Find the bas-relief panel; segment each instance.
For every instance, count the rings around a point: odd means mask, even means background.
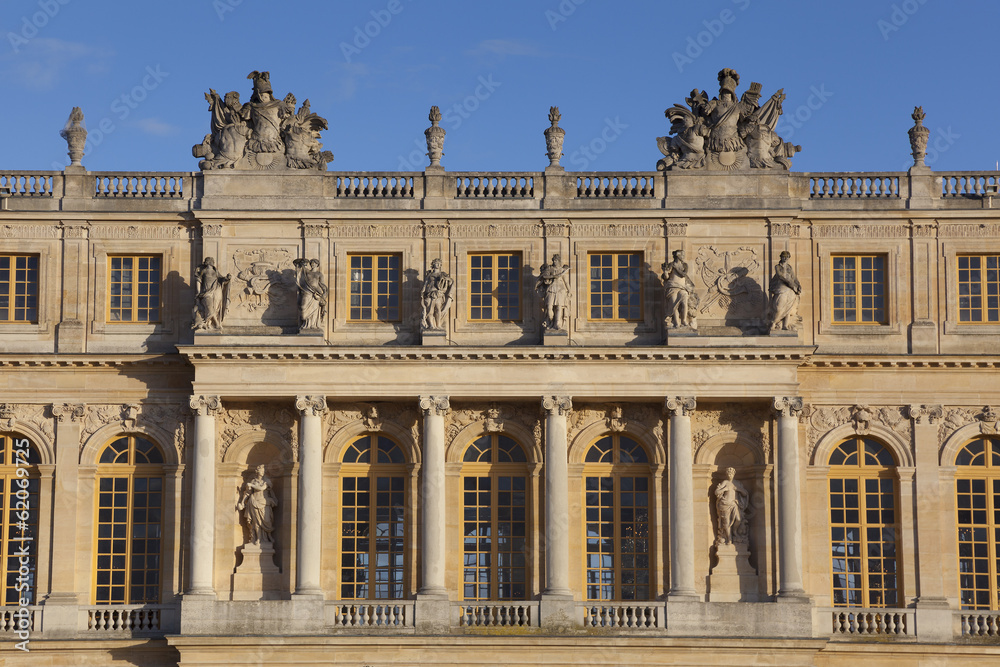
[[[662,447],[664,423],[661,406],[640,404],[593,404],[583,403],[575,405],[567,418],[568,439],[571,443],[581,431],[596,423],[602,422],[609,432],[630,432],[630,425],[640,425],[651,432]],[[657,443],[644,443],[649,446]]]
[[[817,444],[821,437],[833,429],[845,424],[852,423],[856,434],[863,436],[869,434],[872,423],[881,424],[897,434],[912,448],[912,423],[908,413],[910,408],[903,406],[883,406],[856,405],[852,406],[806,406],[799,419],[807,424],[807,436],[808,460],[811,460]],[[818,462],[820,466],[827,462]]]
[[[756,454],[765,464],[770,458],[771,444],[768,426],[770,415],[766,406],[738,404],[718,407],[710,405],[700,406],[692,413],[692,442],[696,453],[709,439],[719,435],[724,435],[733,438],[739,437],[752,444],[757,450]]]
[[[293,263],[296,251],[285,248],[238,248],[232,252],[232,263],[237,273],[233,277],[226,323],[229,326],[243,326],[248,327],[264,325],[279,326],[295,325],[297,321],[297,290]]]
[[[85,404],[82,420],[80,448],[81,452],[88,438],[101,428],[112,423],[119,423],[123,433],[136,430],[137,427],[152,426],[168,434],[173,434],[173,441],[169,443],[157,443],[161,446],[173,446],[178,454],[178,460],[182,462],[186,446],[186,436],[188,429],[188,413],[183,407],[173,404],[143,404],[139,403],[125,404]]]
[[[56,239],[60,238],[60,228],[54,225],[9,224],[4,224],[0,226],[0,238],[13,239],[38,238]]]
[[[245,404],[226,404],[219,420],[219,460],[224,460],[229,449],[238,438],[248,433],[257,432],[264,434],[268,442],[282,450],[284,454],[290,455],[292,460],[298,460],[298,432],[296,415],[291,407],[279,404],[262,402]]]
[[[969,424],[978,422],[980,433],[984,435],[995,435],[1000,434],[1000,415],[990,406],[985,406],[981,408],[953,407],[945,408],[943,418],[939,421],[938,436],[939,447],[955,431]],[[949,464],[954,462],[944,462]]]
[[[532,433],[536,448],[541,448],[542,442],[541,414],[536,405],[522,404],[502,403],[478,404],[469,404],[453,405],[446,418],[446,443],[452,443],[460,432],[469,425],[478,422],[482,424],[485,433],[500,433],[507,430],[507,425],[511,423],[517,424],[523,430]],[[531,443],[520,443],[526,447]]]
[[[342,429],[350,424],[360,421],[367,432],[382,432],[388,423],[410,434],[414,446],[419,446],[421,422],[418,418],[416,406],[412,407],[393,403],[380,403],[331,403],[328,410],[323,414],[323,426],[326,437],[324,448],[328,447]]]
[[[700,304],[698,308],[698,317],[706,322],[722,323],[728,326],[747,326],[759,323],[765,315],[767,300],[765,290],[765,269],[762,259],[762,248],[743,245],[739,246],[711,246],[699,247],[695,261],[695,274],[699,280]]]
[[[55,438],[52,425],[52,419],[46,416],[46,405],[4,403],[0,405],[0,429],[7,431],[16,431],[19,422],[33,427],[51,441]]]

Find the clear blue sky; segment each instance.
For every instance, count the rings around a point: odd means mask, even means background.
[[[0,62],[7,102],[2,109],[2,170],[51,169],[69,162],[60,132],[72,107],[82,106],[93,144],[83,162],[90,170],[197,170],[190,148],[210,130],[204,92],[238,90],[245,102],[251,94],[250,70],[269,70],[276,95],[292,92],[331,123],[322,140],[335,155],[332,171],[422,169],[426,163],[423,133],[430,105],[440,105],[447,134],[443,164],[448,170],[542,170],[547,163],[543,136],[549,105],[560,105],[566,136],[564,166],[572,170],[652,170],[660,156],[655,137],[669,133],[664,110],[696,88],[718,94],[717,70],[730,66],[741,74],[740,93],[753,81],[762,83],[764,100],[780,87],[786,92],[784,138],[804,147],[793,163],[796,171],[901,171],[911,162],[907,134],[914,105],[923,104],[931,134],[928,162],[935,170],[986,170],[1000,161],[1000,96],[996,62],[1000,6],[995,0],[841,0],[830,2],[791,0],[735,0],[612,2],[605,0],[509,0],[502,2],[407,0],[298,1],[230,0],[176,0],[167,3],[82,0],[4,0]]]

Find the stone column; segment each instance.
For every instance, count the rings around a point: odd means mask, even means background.
[[[54,404],[51,411],[55,419],[55,439],[56,459],[54,505],[60,509],[53,514],[52,534],[58,537],[60,552],[71,556],[77,553],[77,505],[81,428],[86,409],[84,404]],[[45,601],[46,605],[70,604],[75,606],[78,602],[75,572],[77,561],[76,557],[52,558],[50,588]],[[38,553],[39,561],[44,563],[49,554]]]
[[[445,584],[446,558],[446,524],[447,518],[445,460],[445,427],[444,418],[450,407],[449,397],[421,396],[419,400],[420,409],[423,413],[423,475],[422,479],[423,511],[421,529],[422,537],[422,561],[421,565],[422,583],[418,593],[423,596],[447,599],[448,594]]]
[[[655,542],[651,540],[653,551],[653,570],[654,574],[651,589],[653,599],[662,600],[666,591],[665,552],[666,545],[664,540],[665,526],[663,509],[665,496],[664,491],[663,476],[666,466],[662,464],[651,464],[652,479],[650,517],[653,537],[655,535]]]
[[[775,397],[773,407],[777,414],[777,495],[779,584],[778,601],[799,601],[808,600],[803,587],[802,576],[802,533],[798,425],[798,417],[804,408],[801,397]]]
[[[326,409],[326,396],[297,396],[295,406],[300,415],[299,459],[296,543],[296,579],[295,596],[323,597],[320,581],[320,569],[322,550],[322,416]]]
[[[192,470],[189,566],[190,577],[187,595],[215,597],[214,578],[215,497],[216,477],[216,431],[215,418],[221,411],[221,401],[219,396],[191,396],[189,404],[194,413],[194,446]]]
[[[674,600],[699,600],[694,584],[693,486],[693,456],[690,412],[696,408],[695,397],[674,397],[666,400],[665,406],[669,414],[669,483],[670,503],[669,507],[670,525],[670,587],[668,598]]]
[[[545,578],[544,596],[572,599],[572,592],[569,586],[569,519],[567,417],[572,408],[571,398],[567,396],[547,396],[542,399],[542,408],[546,411],[545,434]]]

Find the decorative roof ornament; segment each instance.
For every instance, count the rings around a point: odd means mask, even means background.
[[[191,154],[202,159],[198,166],[203,170],[222,169],[271,170],[295,169],[325,170],[334,157],[330,151],[324,151],[320,138],[320,131],[328,129],[327,120],[311,112],[308,99],[297,112],[295,96],[289,94],[281,101],[274,97],[268,72],[255,71],[246,76],[253,81],[253,92],[249,102],[241,103],[239,92],[229,91],[223,99],[213,88],[205,96],[212,114],[211,133],[206,135],[201,144],[193,146]]]
[[[782,112],[783,89],[779,89],[763,105],[759,105],[761,84],[754,81],[738,101],[735,93],[741,79],[735,70],[726,67],[718,73],[719,96],[710,100],[705,92],[695,89],[685,101],[687,106],[676,104],[664,112],[671,123],[671,136],[657,138],[657,144],[664,157],[657,164],[658,170],[691,169],[704,169],[726,171],[746,171],[750,169],[790,169],[792,158],[802,147],[785,142],[774,131]]]
[[[424,132],[428,151],[427,155],[430,159],[430,167],[441,167],[440,161],[443,156],[443,147],[446,131],[438,125],[442,117],[438,106],[431,106],[428,118],[432,123],[431,127],[427,128]]]
[[[908,132],[911,147],[911,151],[914,161],[913,167],[925,167],[925,156],[930,130],[923,125],[925,114],[921,106],[916,106],[911,116],[914,121],[914,126],[910,128]]]
[[[84,154],[84,149],[88,133],[84,123],[84,115],[80,107],[73,107],[64,129],[60,132],[60,136],[67,141],[68,147],[68,154],[71,161],[70,166],[82,166],[81,160]]]
[[[565,136],[565,130],[558,126],[561,115],[558,106],[551,106],[548,118],[552,126],[544,130],[544,134],[546,142],[547,152],[550,167],[559,167],[561,157],[563,156],[562,149]]]

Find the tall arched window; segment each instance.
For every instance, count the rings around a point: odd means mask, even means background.
[[[956,457],[957,519],[958,530],[959,576],[961,603],[963,609],[997,609],[1000,572],[1000,555],[998,551],[1000,524],[1000,437],[993,436],[976,439],[964,446]]]
[[[466,449],[462,468],[464,517],[463,576],[463,596],[465,600],[522,600],[527,598],[528,564],[527,549],[528,505],[526,453],[520,444],[504,434],[488,434],[479,438]]]
[[[403,450],[397,443],[382,434],[373,433],[360,436],[347,445],[342,458],[341,481],[341,599],[402,599],[405,595],[405,494],[407,474]]]
[[[106,445],[99,456],[97,476],[96,564],[94,580],[94,603],[99,604],[131,604],[158,603],[160,599],[161,579],[163,485],[163,453],[156,444],[138,435],[123,435]]]
[[[839,444],[829,458],[830,522],[832,558],[832,591],[834,606],[867,608],[894,607],[899,604],[899,520],[896,508],[897,501],[895,461],[890,451],[878,441],[867,438],[852,438]]]
[[[3,605],[18,605],[21,598],[27,598],[32,604],[36,602],[36,582],[39,492],[40,481],[37,465],[40,461],[37,452],[30,444],[28,439],[16,434],[0,434],[0,528],[2,535],[0,561],[3,565]],[[20,574],[21,560],[25,555],[28,559],[28,576]]]
[[[585,463],[586,587],[587,600],[649,600],[651,581],[650,496],[651,482],[648,454],[638,442],[625,435],[610,434],[602,437],[591,445],[586,454]]]

